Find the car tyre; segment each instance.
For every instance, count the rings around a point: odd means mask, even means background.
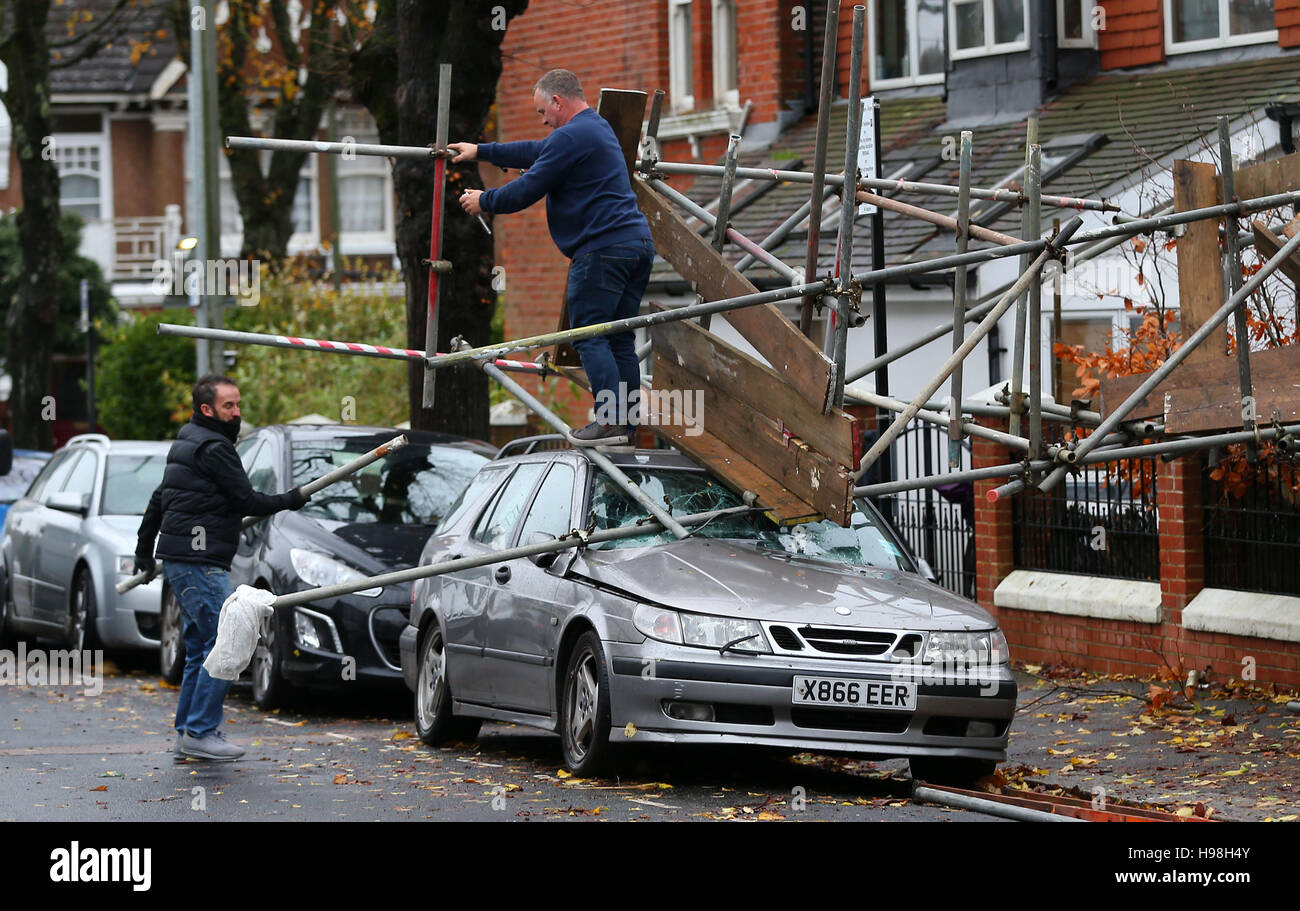
[[[63,645],[70,650],[77,651],[92,647],[98,641],[94,626],[96,614],[93,581],[88,570],[83,568],[78,570],[74,578],[72,594],[69,604],[69,612],[63,635]]]
[[[559,722],[565,764],[575,774],[590,778],[607,768],[612,761],[613,749],[608,736],[611,715],[609,675],[601,639],[594,631],[588,630],[579,637],[570,655],[564,679]]]
[[[909,761],[909,769],[913,780],[933,784],[964,788],[970,788],[983,778],[992,774],[996,770],[998,763],[993,760],[983,760],[958,757],[911,757]]]
[[[287,705],[292,693],[292,688],[282,675],[282,652],[279,642],[277,617],[273,614],[263,622],[260,641],[254,653],[250,666],[254,702],[264,711]]]
[[[23,635],[15,628],[16,606],[12,596],[12,585],[11,576],[6,566],[4,578],[4,588],[0,603],[0,648],[11,650],[15,648],[20,641],[24,641]]]
[[[174,591],[168,586],[161,605],[160,628],[159,667],[161,677],[167,682],[177,686],[182,683],[186,661],[184,640],[183,621],[179,604]]]
[[[451,742],[473,742],[477,737],[483,720],[477,718],[455,717],[452,711],[452,697],[446,674],[444,643],[440,627],[435,620],[423,638],[418,651],[414,717],[417,735],[426,745],[435,747]]]

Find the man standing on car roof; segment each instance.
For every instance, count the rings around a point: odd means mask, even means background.
[[[271,497],[253,490],[235,449],[240,427],[240,392],[232,379],[208,373],[193,386],[194,413],[169,450],[162,483],[153,494],[140,527],[135,558],[136,571],[155,572],[154,540],[158,536],[157,556],[163,560],[162,571],[180,606],[184,627],[185,668],[176,711],[174,759],[235,760],[246,751],[226,741],[219,730],[223,702],[231,681],[213,679],[202,665],[215,643],[220,609],[232,590],[229,574],[244,515],[264,516],[286,509],[299,509],[311,498],[297,489]]]
[[[636,316],[648,282],[655,253],[649,227],[632,190],[623,152],[610,124],[587,104],[579,79],[569,70],[555,69],[545,74],[533,90],[534,105],[543,122],[554,131],[545,140],[502,143],[450,143],[447,147],[457,153],[452,162],[482,160],[499,166],[528,170],[521,177],[497,189],[465,191],[459,200],[468,214],[518,212],[545,196],[549,231],[559,250],[571,260],[565,301],[573,328]],[[635,333],[631,330],[574,342],[594,393],[596,421],[569,434],[572,443],[586,446],[625,443],[636,420],[640,396],[640,372],[635,350]]]

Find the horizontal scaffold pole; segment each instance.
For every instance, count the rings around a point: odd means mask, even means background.
[[[308,140],[277,139],[257,137],[228,136],[225,141],[226,147],[232,149],[244,149],[369,156],[415,159],[430,159],[438,157],[438,152],[431,146],[423,147]]]

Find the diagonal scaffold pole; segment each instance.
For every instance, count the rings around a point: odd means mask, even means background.
[[[855,195],[856,187],[857,166],[861,137],[862,107],[860,103],[862,60],[865,37],[866,6],[855,5],[853,9],[850,61],[848,76],[848,101],[842,193],[834,272],[839,288],[836,306],[831,310],[824,351],[835,365],[831,403],[836,409],[843,406],[847,352],[847,338],[851,314],[856,294],[851,284],[853,276],[853,243],[856,213]]]
[[[583,454],[590,459],[613,480],[616,485],[646,510],[678,539],[686,537],[688,533],[662,506],[656,503],[604,454],[596,448],[591,448]],[[566,423],[546,407],[525,389],[494,366],[486,359],[478,364],[488,375],[512,394],[522,403],[567,438],[571,430]],[[467,351],[467,345],[461,352]]]
[[[1164,380],[1199,345],[1221,324],[1277,269],[1300,247],[1300,233],[1296,233],[1273,257],[1263,263],[1258,271],[1149,376],[1113,411],[1103,420],[1094,433],[1082,441],[1075,451],[1076,460],[1083,460],[1098,444],[1100,440],[1118,427],[1133,409]],[[1038,484],[1039,490],[1050,491],[1064,476],[1067,466],[1059,465]]]
[[[955,367],[963,360],[1028,286],[1031,281],[1035,281],[1046,262],[1060,254],[1056,244],[1063,244],[1081,226],[1081,218],[1074,216],[1062,226],[1060,233],[1046,243],[1043,250],[997,304],[965,340],[959,349],[953,352],[940,368],[938,373],[922,391],[876,440],[864,456],[855,476],[859,479],[892,443],[912,419],[923,404],[948,378]]]
[[[424,360],[435,369],[487,358],[499,359],[506,354],[691,318],[706,313],[715,313],[789,299],[825,290],[833,283],[828,278],[810,285],[800,285],[650,313],[624,319],[549,333],[459,352],[437,354],[430,360],[422,351],[356,343],[226,330],[216,330],[177,324],[159,324],[157,331],[163,335],[216,339],[232,342],[302,350],[406,360]],[[535,368],[542,365],[522,361]]]

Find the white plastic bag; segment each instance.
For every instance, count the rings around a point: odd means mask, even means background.
[[[249,664],[257,647],[262,621],[273,613],[272,604],[276,596],[271,592],[241,584],[224,602],[219,617],[216,642],[202,665],[214,679],[235,680]]]

